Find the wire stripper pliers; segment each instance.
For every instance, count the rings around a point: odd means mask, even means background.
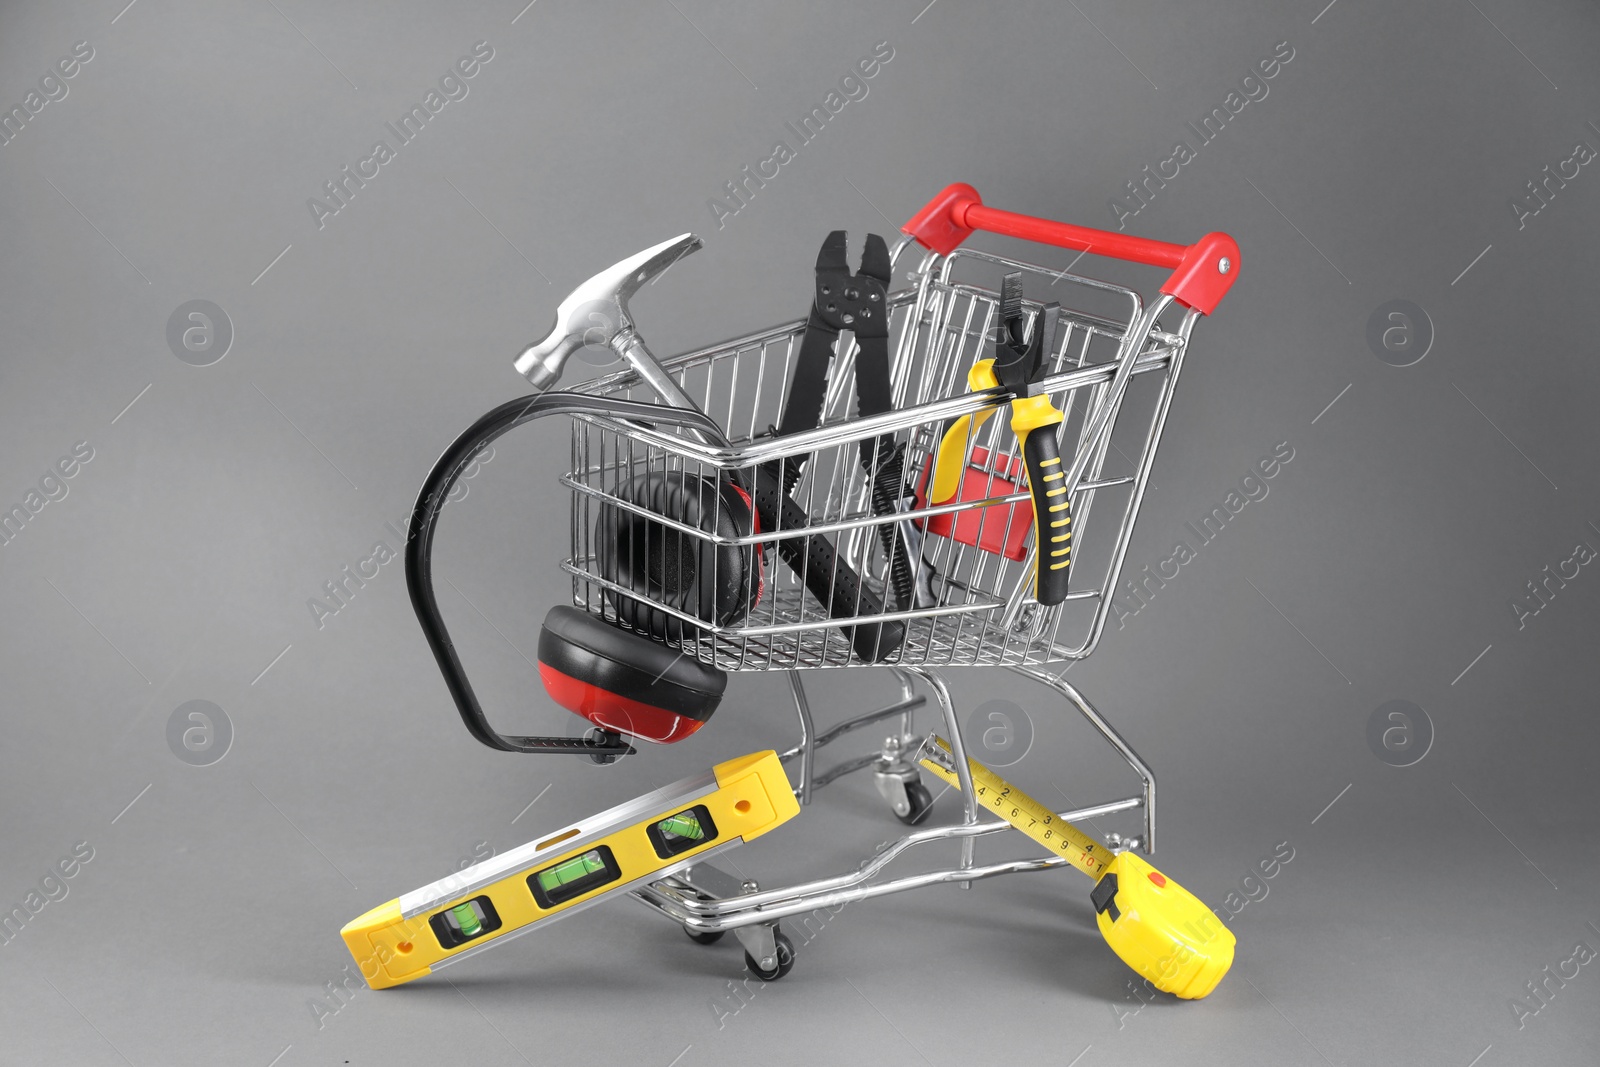
[[[890,412],[894,406],[890,367],[888,291],[892,263],[885,240],[877,234],[867,234],[859,272],[852,273],[847,257],[847,231],[832,231],[821,246],[815,265],[815,290],[800,348],[788,401],[777,429],[780,436],[813,428],[820,422],[830,364],[842,330],[852,330],[857,346],[855,377],[858,418]],[[908,522],[882,522],[876,526],[889,566],[890,584],[899,610],[932,605],[931,569],[919,559],[920,532]],[[887,433],[860,442],[860,463],[871,484],[871,502],[874,515],[891,518],[906,506],[903,466],[904,446]],[[786,489],[798,479],[798,465],[791,459],[786,468]]]

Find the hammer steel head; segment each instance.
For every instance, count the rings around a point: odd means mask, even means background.
[[[578,286],[559,304],[554,325],[543,339],[527,347],[515,361],[516,370],[541,391],[554,386],[572,353],[587,345],[609,346],[615,337],[634,327],[628,311],[628,301],[640,287],[656,277],[682,257],[704,247],[700,239],[692,233],[686,233],[642,251],[603,270]]]

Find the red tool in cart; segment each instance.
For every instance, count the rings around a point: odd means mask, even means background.
[[[608,763],[642,740],[669,744],[704,728],[731,673],[788,670],[801,737],[776,759],[794,763],[800,806],[839,775],[868,768],[896,816],[911,826],[927,820],[932,803],[920,767],[960,789],[961,821],[908,832],[847,873],[775,889],[726,875],[705,857],[734,842],[744,814],[770,810],[763,834],[795,809],[736,797],[732,762],[676,797],[649,796],[537,843],[492,870],[462,872],[468,882],[402,898],[346,932],[436,925],[450,933],[427,957],[434,968],[477,950],[454,946],[556,916],[538,893],[581,906],[614,891],[631,895],[707,943],[735,930],[758,977],[777,979],[794,963],[781,918],[928,885],[1073,865],[1093,877],[1101,930],[1123,959],[1178,996],[1205,996],[1232,963],[1233,939],[1198,901],[1134,854],[1156,847],[1155,776],[1096,707],[1049,665],[1088,657],[1100,639],[1195,324],[1223,299],[1240,271],[1237,245],[1219,232],[1184,247],[989,208],[970,185],[949,185],[907,223],[894,246],[869,235],[859,271],[850,270],[842,231],[824,243],[808,317],[656,362],[628,310],[628,296],[700,244],[691,234],[646,250],[587,281],[561,304],[555,329],[516,364],[541,392],[489,412],[444,453],[419,498],[406,565],[414,606],[467,727],[478,740],[502,751],[575,753]],[[508,736],[494,730],[467,681],[433,597],[429,555],[442,501],[482,445],[519,424],[552,412],[571,415],[571,551],[560,564],[572,580],[572,603],[552,609],[539,642],[540,669],[552,697],[596,726],[586,739]],[[1046,686],[1097,729],[1142,781],[1138,793],[1066,812],[1050,811],[970,758],[952,697],[938,671],[948,667],[1002,667]],[[961,247],[976,230],[1170,270],[1157,295],[1023,259]],[[869,666],[887,669],[899,685],[897,700],[817,731],[803,683],[804,670]],[[594,342],[612,346],[629,368],[553,392],[570,354]],[[882,746],[819,773],[816,752],[844,734],[880,721],[893,723]],[[1039,859],[978,863],[976,838],[1014,828],[1046,847]],[[958,840],[960,856],[947,866],[891,877],[888,866],[911,846]],[[1070,824],[1138,811],[1139,830],[1095,839]],[[921,687],[939,704],[938,728],[915,729]],[[892,290],[897,269],[912,283]]]

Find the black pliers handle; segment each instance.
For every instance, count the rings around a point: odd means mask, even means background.
[[[781,436],[807,431],[820,425],[827,389],[828,372],[841,331],[851,329],[857,344],[856,384],[858,415],[867,416],[891,410],[893,404],[889,368],[887,290],[892,263],[883,237],[868,234],[859,274],[849,271],[846,231],[832,231],[822,245],[816,262],[814,298],[801,343],[789,396],[776,431]],[[802,539],[786,538],[776,542],[781,558],[806,581],[807,587],[836,620],[883,613],[884,605],[825,539],[815,535]],[[803,456],[767,463],[758,473],[755,499],[765,529],[790,529],[809,521],[802,507],[788,496],[803,473]],[[896,515],[904,481],[901,451],[891,434],[861,443],[861,462],[872,481],[873,513],[888,516]],[[859,658],[871,662],[888,658],[898,651],[906,633],[903,622],[888,621],[844,627]],[[882,523],[878,531],[890,564],[892,586],[902,609],[912,606],[913,571],[896,523]]]

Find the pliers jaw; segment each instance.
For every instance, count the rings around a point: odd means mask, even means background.
[[[810,325],[834,334],[849,328],[859,337],[888,337],[887,289],[891,274],[891,263],[887,245],[882,237],[876,234],[867,234],[859,273],[851,274],[847,256],[847,231],[839,230],[830,233],[821,247],[816,263],[815,299],[810,316]]]
[[[1021,272],[1004,275],[999,308],[1000,322],[995,339],[994,374],[998,382],[1020,396],[1031,395],[1031,383],[1038,376],[1047,355],[1054,347],[1059,304],[1052,302],[1034,313],[1024,310]]]

